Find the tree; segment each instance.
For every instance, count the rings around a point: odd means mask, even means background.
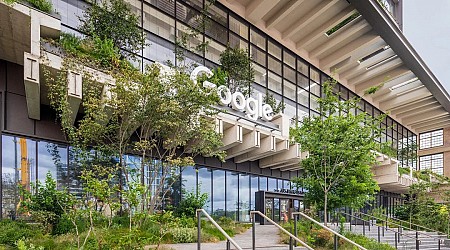
[[[142,49],[145,44],[145,38],[142,31],[138,26],[140,18],[133,13],[127,3],[123,0],[102,0],[98,3],[96,1],[88,8],[81,19],[80,31],[90,36],[100,38],[101,40],[110,39],[116,48],[124,50],[121,54],[126,55],[130,55],[130,52],[135,53]]]
[[[352,99],[345,101],[339,100],[339,96],[331,91],[336,83],[334,79],[323,84],[324,97],[318,100],[322,116],[308,117],[304,118],[301,125],[291,130],[291,137],[301,145],[302,150],[309,152],[309,157],[301,161],[301,166],[304,171],[304,176],[293,181],[308,190],[305,195],[306,200],[317,204],[318,208],[325,211],[325,224],[327,224],[327,210],[347,206],[356,208],[364,205],[368,200],[372,199],[375,193],[379,188],[373,177],[370,167],[375,161],[375,156],[373,152],[377,147],[375,140],[380,134],[379,125],[381,117],[373,118],[365,113],[354,115],[359,99]]]

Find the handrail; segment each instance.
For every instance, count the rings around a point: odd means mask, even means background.
[[[391,231],[395,233],[406,237],[409,238],[416,240],[416,238],[414,237],[412,237],[406,234],[401,233],[386,227],[377,225],[375,223],[375,226],[385,228],[385,230]],[[370,226],[370,222],[372,225],[372,226],[374,225],[373,222],[366,220],[363,219],[354,215],[349,214],[344,212],[338,212],[344,215],[346,215],[357,219],[365,222],[368,222]],[[420,240],[419,241],[420,243]]]
[[[301,240],[292,234],[272,220],[260,211],[250,211],[250,215],[252,216],[253,226],[253,231],[255,228],[255,216],[253,215],[257,214],[259,215],[268,221],[282,231],[290,236],[290,237],[298,242],[308,249],[311,250],[315,250],[309,246]],[[253,249],[255,249],[255,239],[254,230],[253,233]]]
[[[355,242],[342,235],[335,231],[331,229],[310,217],[302,212],[294,212],[292,213],[295,217],[295,215],[300,215],[313,222],[326,230],[343,239],[346,241],[362,250],[368,250]]]
[[[242,248],[226,233],[204,209],[197,209],[196,212],[197,219],[198,223],[197,232],[198,236],[197,243],[197,249],[200,250],[201,248],[201,213],[203,213],[208,220],[227,238],[227,250],[231,249],[230,248],[230,244],[229,243],[233,244],[238,250],[242,250]]]
[[[417,226],[423,229],[429,230],[429,231],[438,233],[438,234],[440,233],[447,236],[448,238],[447,234],[443,233],[439,231],[427,228],[423,226],[417,225],[413,223],[409,223],[410,222],[399,219],[391,217],[389,217],[385,216],[388,218],[402,222],[408,223],[411,225],[408,227],[401,224],[393,223],[395,222],[390,222],[387,220],[368,214],[361,212],[355,212],[366,216],[368,216],[375,219],[383,221],[387,223],[391,223],[391,224],[417,232],[417,227],[415,231],[411,226],[412,225]],[[426,233],[420,232],[418,233],[425,236],[426,236],[430,238],[439,239]]]

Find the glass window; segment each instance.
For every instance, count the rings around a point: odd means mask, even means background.
[[[283,59],[284,63],[288,65],[294,69],[295,69],[295,63],[296,59],[295,61],[295,56],[290,53],[286,51],[284,51],[284,54]]]
[[[200,51],[197,49],[196,48],[203,43],[203,35],[199,35],[195,36],[189,36],[189,39],[186,44],[187,48],[185,48],[197,54],[202,55],[204,51]],[[189,28],[183,24],[179,22],[177,22],[177,34],[176,32],[177,38],[180,38],[191,32]]]
[[[211,214],[212,212],[212,205],[211,201],[212,197],[212,193],[211,191],[212,185],[211,181],[212,175],[211,177],[212,170],[210,169],[204,168],[200,168],[198,171],[198,183],[200,190],[199,194],[206,194],[208,195],[208,199],[204,207],[204,208],[207,212]]]
[[[284,113],[289,119],[297,117],[296,116],[296,106],[295,102],[287,99],[285,99],[284,102],[285,104]]]
[[[301,60],[297,60],[297,70],[303,74],[304,76],[308,76],[308,65],[306,63]]]
[[[268,88],[271,90],[275,91],[277,93],[281,94],[282,92],[282,82],[281,77],[273,73],[269,72],[268,84]]]
[[[284,78],[290,80],[288,81],[295,82],[296,80],[296,75],[295,71],[291,68],[285,65],[284,64],[283,71],[283,76]]]
[[[172,0],[145,0],[146,2],[150,2],[150,4],[173,16],[174,16],[174,1]],[[144,12],[145,10],[145,5],[144,7]]]
[[[61,190],[66,187],[68,187],[68,155],[67,146],[43,141],[38,141],[38,180],[42,183],[44,183],[46,178],[47,173],[51,174],[53,179],[55,179],[57,184],[57,189]]]
[[[268,66],[269,70],[270,70],[280,75],[281,75],[281,62],[274,58],[270,56],[268,56]]]
[[[268,186],[267,181],[268,183],[268,179],[269,178],[265,177],[260,176],[259,179],[259,190],[269,191],[268,190]]]
[[[267,73],[266,69],[258,65],[253,63],[253,67],[255,71],[255,82],[260,85],[266,87],[266,81]]]
[[[213,200],[213,204],[212,206],[214,210],[212,214],[219,217],[224,216],[225,216],[225,171],[221,170],[213,170],[212,175],[213,173],[213,194],[212,198]]]
[[[206,35],[207,35],[215,40],[224,43],[222,44],[226,44],[227,40],[227,31],[225,27],[214,21],[211,21],[207,24],[206,29]]]
[[[239,199],[238,201],[239,185],[239,180],[238,178],[239,174],[237,173],[227,171],[226,174],[226,216],[231,218],[237,221],[238,219],[238,207]]]
[[[181,169],[182,173],[181,171],[182,181],[182,191],[183,193],[192,192],[197,192],[197,176],[196,169],[192,166],[188,166]]]
[[[247,25],[239,21],[232,16],[230,14],[229,19],[229,26],[230,30],[234,32],[244,38],[248,40],[248,35],[249,29]]]
[[[432,131],[424,133],[419,134],[420,149],[425,149],[440,146],[444,145],[443,144],[443,129],[439,129],[441,130]]]
[[[277,180],[273,178],[268,178],[268,191],[273,191],[277,189]]]
[[[308,91],[305,90],[301,88],[298,88],[297,91],[297,102],[302,105],[306,107],[309,107],[309,95]]]
[[[146,41],[149,45],[144,48],[144,57],[145,57],[153,61],[154,61],[165,64],[170,61],[173,65],[175,61],[175,57],[174,50],[175,48],[173,44],[164,40],[159,37],[152,34],[147,34],[147,36]]]
[[[443,153],[439,153],[441,154],[438,154],[423,156],[420,157],[420,170],[432,169],[430,170],[436,173],[443,175],[443,163],[444,165],[443,158]]]
[[[17,206],[19,203],[19,194],[17,186],[20,185],[29,191],[33,191],[31,183],[36,182],[36,141],[33,140],[15,136],[2,135],[2,218],[15,218]]]
[[[248,49],[248,42],[242,39],[236,35],[235,35],[231,33],[230,32],[230,36],[229,43],[232,48],[235,48]]]
[[[262,51],[255,46],[252,45],[251,48],[251,57],[253,61],[258,63],[259,64],[263,66],[266,66],[266,56],[265,52]]]
[[[297,85],[305,89],[309,89],[309,82],[308,78],[300,74],[297,74]]]
[[[319,112],[320,111],[319,108],[320,108],[318,102],[318,97],[315,96],[311,96],[310,101],[310,108],[314,110]]]
[[[258,176],[254,175],[251,175],[250,182],[251,187],[250,188],[250,208],[251,210],[255,210],[255,195],[256,193],[259,189],[259,185]]]
[[[284,96],[292,100],[295,100],[296,96],[296,88],[295,84],[292,83],[286,80],[284,82]]]
[[[223,10],[217,6],[213,4],[208,7],[208,13],[210,13],[210,17],[212,18],[219,23],[226,27],[227,25],[227,12]],[[230,18],[231,20],[231,17]]]
[[[268,43],[268,49],[269,53],[280,60],[281,60],[281,53],[282,51],[280,46],[269,40]]]
[[[317,83],[311,81],[310,86],[310,92],[318,97],[320,97],[321,92],[321,88],[320,88],[321,86]]]
[[[208,49],[207,49],[205,54],[205,58],[215,63],[219,64],[220,62],[220,54],[225,50],[225,46],[222,45],[210,39],[206,39],[206,40],[208,43]]]
[[[310,79],[316,82],[317,83],[321,82],[320,81],[320,75],[318,71],[312,68],[310,70]]]
[[[251,29],[250,38],[250,42],[255,45],[264,50],[265,50],[266,44],[266,40],[264,36],[262,35],[257,31],[253,29]]]
[[[243,221],[248,222],[250,221],[250,215],[249,211],[250,207],[250,176],[246,174],[240,174],[239,177],[239,221]]]
[[[144,20],[143,18],[144,25],[144,29],[145,29],[160,37],[162,37],[170,41],[175,41],[175,20],[167,15],[166,15],[159,11],[147,5],[144,5]]]

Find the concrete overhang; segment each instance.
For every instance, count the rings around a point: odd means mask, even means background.
[[[450,121],[444,121],[435,125],[431,120],[433,116],[420,127],[414,126],[415,109],[425,102],[433,103],[433,110],[441,108],[445,113],[445,117],[450,119],[450,99],[449,95],[405,37],[390,14],[375,0],[351,0],[347,1],[335,0],[298,0],[275,1],[247,0],[243,1],[229,0],[218,0],[224,5],[288,48],[324,72],[334,77],[342,84],[382,111],[388,112],[391,117],[416,133],[432,128],[450,126]],[[361,15],[331,34],[326,33],[353,14],[358,11]],[[376,86],[381,86],[376,95],[365,95],[366,90]]]

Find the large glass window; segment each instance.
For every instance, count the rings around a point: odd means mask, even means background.
[[[239,182],[238,178],[239,174],[238,173],[230,172],[227,171],[226,174],[226,213],[227,217],[229,217],[235,220],[238,220],[238,206],[239,198],[238,200],[239,188]]]
[[[212,195],[213,203],[213,215],[218,216],[225,216],[225,192],[226,188],[225,181],[225,171],[221,170],[213,170],[212,175],[213,173],[213,197]]]
[[[258,178],[259,180],[258,176],[252,175],[250,181],[251,181],[250,184],[251,185],[250,190],[250,208],[251,210],[255,210],[255,195],[257,191],[258,193],[259,187],[259,183]]]
[[[200,189],[199,193],[208,195],[208,198],[204,208],[207,212],[211,214],[212,212],[212,201],[211,203],[212,197],[212,190],[211,192],[212,185],[211,181],[212,177],[211,173],[213,173],[211,169],[204,168],[200,168],[198,171],[198,184]]]
[[[19,203],[18,185],[20,185],[27,190],[32,191],[32,185],[36,180],[36,141],[20,137],[4,135],[2,137],[2,218],[14,218],[16,215],[16,210]]]
[[[423,170],[429,169],[434,172],[438,174],[443,174],[443,168],[444,162],[443,155],[441,152],[440,154],[436,154],[423,156],[420,157],[420,169]]]
[[[249,212],[250,208],[250,176],[246,174],[240,174],[239,177],[239,220],[242,221],[246,221],[246,222],[250,221],[250,216]]]
[[[441,130],[429,131],[431,132],[422,133],[419,135],[420,149],[425,149],[440,146],[444,145],[443,144],[443,129],[439,129]]]
[[[197,192],[197,181],[196,170],[195,168],[191,166],[188,166],[183,168],[181,173],[182,179],[182,185],[183,193],[190,192]]]
[[[68,187],[69,182],[68,173],[68,153],[67,146],[43,141],[39,141],[38,144],[38,180],[44,184],[47,173],[51,174],[52,178],[56,180],[58,190]]]

